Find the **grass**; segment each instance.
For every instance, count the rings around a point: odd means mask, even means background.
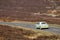
[[[49,26],[54,27],[59,27],[60,29],[60,25],[58,24],[49,24]]]
[[[53,33],[43,31],[39,30],[36,30],[28,28],[21,27],[19,26],[20,27],[14,26],[10,26],[4,25],[0,25],[0,39],[3,40],[52,40],[50,39],[55,40],[59,39],[60,40],[60,35]]]
[[[37,38],[38,36],[51,36],[51,35],[59,35],[51,32],[47,32],[42,30],[34,30],[35,29],[25,28],[25,27],[20,27],[20,26],[17,27],[16,26],[10,26],[14,28],[19,28],[24,30],[30,30],[30,31],[33,31],[35,32],[34,34],[30,34],[30,35],[24,35],[25,37],[32,38],[32,39]],[[33,22],[36,23],[36,22]],[[35,34],[35,33],[37,33]],[[37,34],[37,35],[36,35]]]

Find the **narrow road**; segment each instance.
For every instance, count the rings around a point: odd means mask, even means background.
[[[35,24],[22,22],[17,23],[15,22],[0,22],[0,26],[2,24],[3,25],[7,25],[18,26],[22,26],[23,27],[35,29]],[[60,34],[60,28],[53,27],[49,27],[49,29],[42,29],[42,30],[50,32],[54,32],[55,33]]]

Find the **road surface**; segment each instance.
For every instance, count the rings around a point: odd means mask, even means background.
[[[35,29],[35,24],[22,22],[17,22],[19,23],[15,22],[0,22],[0,24],[7,25],[18,26],[22,26],[23,27]],[[42,30],[50,32],[54,32],[55,33],[60,34],[60,28],[53,27],[49,27],[49,29],[42,29]],[[39,30],[41,29],[36,29]]]

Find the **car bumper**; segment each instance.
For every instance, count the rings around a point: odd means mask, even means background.
[[[35,27],[38,28],[50,28],[47,26],[42,26],[40,27]]]

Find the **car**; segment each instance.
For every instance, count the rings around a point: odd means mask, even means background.
[[[49,28],[48,24],[46,23],[48,22],[39,22],[35,24],[35,28],[38,29],[39,28],[40,29],[45,28]]]

